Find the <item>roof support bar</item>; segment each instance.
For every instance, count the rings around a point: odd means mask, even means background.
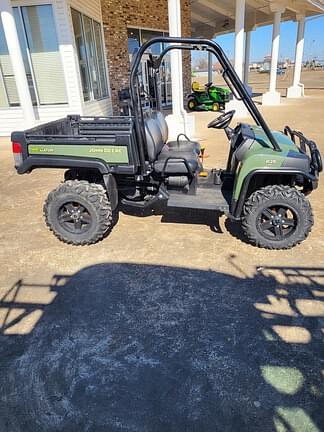
[[[135,119],[135,126],[140,149],[140,158],[143,175],[145,171],[145,163],[143,142],[142,135],[143,126],[140,120],[140,96],[136,90],[136,81],[140,63],[142,56],[149,47],[154,44],[163,42],[169,44],[175,44],[167,50],[165,49],[158,59],[162,59],[166,52],[172,49],[183,49],[185,44],[199,47],[214,54],[221,65],[229,80],[235,92],[242,100],[257,125],[261,126],[268,138],[275,151],[281,152],[281,150],[270,129],[257,108],[221,47],[216,42],[206,39],[194,38],[158,37],[150,40],[143,44],[138,51],[132,65],[130,77],[131,108]]]

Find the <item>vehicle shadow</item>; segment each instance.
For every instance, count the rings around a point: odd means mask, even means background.
[[[220,220],[223,216],[225,220],[224,225],[225,228],[232,236],[246,244],[251,244],[243,231],[241,221],[234,220],[227,217],[221,212],[217,212],[213,210],[207,211],[209,210],[177,209],[166,209],[162,215],[161,222],[166,223],[196,224],[209,226],[212,231],[218,234],[223,234],[223,230],[220,224]]]
[[[188,209],[183,209],[181,208],[177,209],[169,208],[164,210],[161,220],[162,223],[178,223],[182,224],[203,225],[209,226],[211,230],[218,234],[223,232],[220,226],[220,219],[223,215],[223,213],[212,210]]]
[[[324,268],[259,267],[253,276],[238,277],[219,272],[153,265],[121,263],[107,263],[84,268],[72,276],[56,275],[50,285],[27,284],[20,280],[0,298],[0,343],[1,363],[0,386],[0,432],[76,431],[229,432],[237,431],[256,432],[264,431],[321,432],[324,424],[324,361],[323,357],[324,299]]]
[[[141,217],[160,216],[162,223],[171,223],[197,225],[206,225],[210,227],[210,229],[216,233],[222,233],[222,230],[220,226],[220,219],[223,215],[223,213],[212,210],[208,210],[180,208],[169,208],[165,205],[161,204],[154,207],[155,208],[140,209],[124,206],[123,205],[122,212],[128,215]]]
[[[234,237],[242,242],[250,245],[251,244],[245,234],[242,228],[242,224],[241,221],[233,220],[229,218],[227,218],[224,224],[227,231]]]

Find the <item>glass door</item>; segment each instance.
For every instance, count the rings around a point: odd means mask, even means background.
[[[128,28],[128,50],[130,61],[131,62],[134,54],[141,45],[152,38],[160,36],[167,36],[167,33],[151,30]],[[160,90],[162,107],[171,104],[172,100],[171,93],[171,79],[170,60],[170,56],[167,54],[161,65],[160,70]],[[152,84],[148,73],[147,62],[150,53],[154,55],[159,55],[164,48],[164,44],[158,43],[152,45],[149,52],[143,55],[141,62],[140,72],[141,71],[139,79],[145,94],[147,95],[151,94],[151,88]]]

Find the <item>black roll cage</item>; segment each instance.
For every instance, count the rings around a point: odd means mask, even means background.
[[[137,85],[137,81],[138,71],[142,56],[151,45],[158,43],[167,43],[171,44],[164,49],[159,56],[151,57],[150,65],[153,69],[158,70],[165,55],[172,49],[207,51],[215,55],[222,67],[223,71],[222,75],[235,97],[243,102],[257,125],[263,129],[271,144],[274,150],[280,152],[281,150],[270,129],[248,93],[246,89],[236,73],[232,65],[222,49],[216,42],[207,39],[199,38],[163,37],[156,37],[143,44],[138,50],[132,63],[130,75],[130,94],[131,100],[130,105],[134,120],[135,128],[138,144],[141,171],[141,175],[145,173],[145,150],[144,145],[146,141],[145,136],[143,120],[143,113],[140,98],[140,92]]]

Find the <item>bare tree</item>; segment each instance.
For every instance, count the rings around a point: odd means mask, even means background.
[[[196,68],[199,70],[206,70],[208,67],[208,62],[206,58],[204,57],[200,57],[200,59],[199,57],[195,63]]]

